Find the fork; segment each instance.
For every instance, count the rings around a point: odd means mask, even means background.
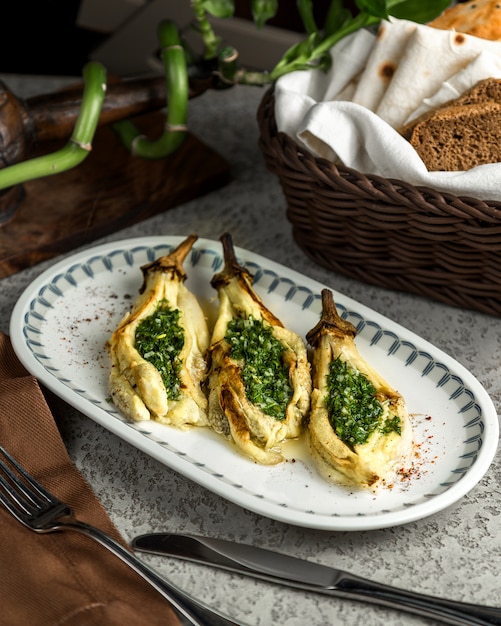
[[[106,548],[128,565],[170,602],[181,617],[191,626],[240,626],[238,624],[190,596],[176,586],[164,579],[151,568],[107,534],[95,527],[74,518],[71,507],[58,499],[37,482],[4,448],[0,445],[0,503],[22,524],[36,533],[48,533],[67,530],[75,531],[93,539]]]

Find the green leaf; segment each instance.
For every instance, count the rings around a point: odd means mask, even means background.
[[[328,36],[344,27],[344,26],[352,17],[351,11],[347,8],[343,7],[343,0],[332,0],[327,13],[323,30],[324,30],[325,36]]]
[[[318,31],[313,12],[313,5],[312,0],[297,0],[297,8],[306,33],[309,35]]]
[[[235,7],[233,0],[203,0],[202,5],[205,11],[215,17],[224,19],[232,17],[234,13]]]
[[[450,0],[387,0],[388,11],[390,15],[400,19],[404,19],[421,23],[426,23],[438,17],[451,4]]]
[[[267,21],[275,16],[277,12],[278,8],[278,0],[252,0],[252,11],[253,19],[257,27],[258,28],[262,28]]]
[[[388,6],[391,0],[354,0],[357,6],[361,12],[383,19],[388,19]]]
[[[294,44],[285,52],[275,69],[297,62],[306,63],[314,50],[316,38],[316,33],[313,33],[306,38]]]

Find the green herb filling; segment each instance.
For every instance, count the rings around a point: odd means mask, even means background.
[[[241,370],[242,379],[248,400],[259,408],[266,414],[278,420],[283,420],[286,416],[286,408],[292,397],[293,391],[289,380],[288,369],[283,358],[285,347],[273,336],[271,327],[267,326],[250,316],[249,318],[233,318],[228,325],[225,338],[231,346],[230,354],[232,358],[243,363]]]
[[[376,389],[367,377],[338,357],[332,361],[327,379],[329,393],[326,402],[330,422],[337,436],[345,443],[350,446],[366,443],[373,432],[377,429],[384,434],[395,432],[401,435],[401,424],[399,416],[394,416],[385,420],[381,424],[384,411],[383,407],[376,397]]]
[[[151,363],[159,372],[165,387],[168,399],[177,400],[180,396],[180,385],[179,374],[181,366],[179,356],[184,344],[184,331],[179,322],[180,311],[176,309],[171,309],[166,300],[162,300],[153,314],[141,321],[136,329],[135,342],[136,349],[144,359]]]

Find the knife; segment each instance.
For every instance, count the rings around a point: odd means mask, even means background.
[[[327,566],[277,552],[245,544],[220,539],[184,534],[162,533],[150,533],[135,537],[131,543],[132,549],[148,553],[178,558],[289,587],[336,597],[362,601],[384,606],[435,619],[444,623],[461,626],[501,624],[501,608],[469,604],[416,593],[373,581]]]

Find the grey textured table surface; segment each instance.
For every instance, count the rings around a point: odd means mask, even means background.
[[[288,525],[247,511],[199,486],[146,455],[69,406],[63,405],[62,435],[72,459],[91,484],[114,522],[127,539],[147,531],[182,531],[238,540],[285,552],[408,589],[469,602],[501,606],[498,574],[501,568],[501,464],[498,457],[476,487],[453,506],[430,517],[398,527],[370,531],[328,532]],[[190,103],[189,126],[195,134],[220,152],[232,164],[232,182],[220,190],[102,239],[96,243],[150,235],[185,235],[192,232],[216,240],[225,231],[231,232],[236,244],[303,273],[363,303],[428,340],[465,366],[485,386],[497,409],[501,403],[501,320],[478,313],[454,308],[414,296],[380,289],[334,274],[315,265],[295,245],[285,213],[285,203],[277,179],[267,171],[257,145],[258,132],[255,115],[263,91],[258,88],[239,87],[223,92],[210,92]],[[175,583],[250,626],[323,626],[329,624],[384,626],[431,624],[429,620],[357,602],[338,600],[290,590],[167,558],[143,556]],[[12,309],[26,286],[57,259],[0,280],[0,330],[8,332]],[[2,77],[15,93],[23,97],[50,91],[62,82],[56,78],[6,76]]]

